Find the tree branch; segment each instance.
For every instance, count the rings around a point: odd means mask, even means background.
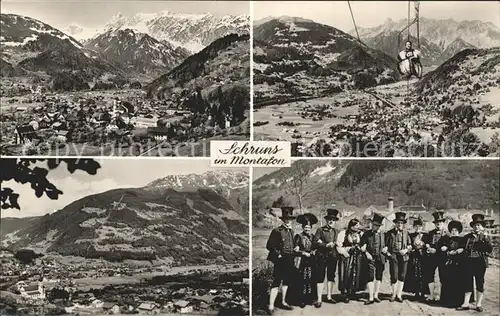
[[[1,200],[1,209],[11,209],[9,208],[21,209],[18,203],[19,195],[11,189],[3,186],[3,182],[14,181],[21,184],[25,184],[29,183],[35,194],[39,198],[45,195],[53,200],[57,200],[63,192],[47,179],[48,173],[59,166],[61,162],[65,162],[67,166],[67,170],[72,174],[77,170],[81,170],[91,175],[95,175],[97,171],[101,167],[99,163],[92,159],[78,159],[74,158],[58,159],[30,159],[2,158],[0,161],[0,186],[2,187],[0,196]],[[47,161],[47,168],[43,168],[36,165],[43,161]]]

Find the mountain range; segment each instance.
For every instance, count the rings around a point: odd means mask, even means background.
[[[38,82],[48,82],[54,90],[75,90],[86,89],[101,81],[114,83],[110,86],[121,87],[132,79],[151,81],[170,71],[183,62],[188,57],[221,38],[234,33],[249,37],[249,16],[230,16],[216,17],[210,14],[197,15],[162,12],[157,14],[137,14],[130,19],[119,13],[103,27],[93,31],[77,25],[71,25],[63,32],[41,21],[28,17],[12,14],[1,14],[2,32],[0,40],[2,51],[0,61],[2,75],[10,77],[23,76],[34,78]],[[78,35],[78,40],[71,35]]]
[[[254,81],[256,93],[256,102],[279,97],[296,96],[311,96],[353,88],[362,88],[397,80],[399,75],[395,67],[396,63],[392,57],[384,53],[366,46],[359,42],[356,38],[333,27],[302,18],[284,16],[277,18],[267,19],[254,26]]]
[[[13,76],[28,73],[35,77],[40,76],[47,78],[52,81],[51,84],[55,90],[59,90],[60,79],[69,77],[85,83],[106,78],[111,81],[123,81],[126,77],[125,73],[96,52],[85,48],[80,42],[47,24],[32,18],[11,14],[0,14],[0,21],[2,28],[0,42],[2,65],[2,74]],[[63,84],[68,85],[70,89],[77,88],[68,80]]]
[[[157,77],[172,69],[183,61],[191,54],[188,51],[179,47],[175,48],[166,41],[161,42],[150,36],[148,34],[140,33],[130,29],[111,29],[106,32],[99,35],[85,42],[85,47],[98,52],[108,60],[112,61],[119,67],[129,73],[146,74],[152,77]]]
[[[116,189],[82,198],[51,214],[24,219],[2,218],[2,243],[12,249],[29,248],[42,252],[56,252],[62,255],[70,255],[118,261],[127,259],[144,260],[170,260],[177,264],[196,264],[210,262],[217,259],[227,262],[240,261],[248,256],[248,176],[246,172],[223,171],[219,172],[208,172],[202,175],[168,176],[154,181],[144,187]],[[3,229],[14,225],[15,229]]]
[[[254,180],[252,192],[254,223],[258,222],[263,214],[281,198],[283,204],[298,207],[297,197],[289,193],[289,189],[283,179],[290,179],[292,170],[302,170],[297,174],[304,174],[307,179],[304,182],[302,204],[307,210],[324,209],[333,205],[349,208],[365,208],[371,205],[386,205],[388,196],[392,196],[396,205],[425,205],[434,209],[483,209],[498,208],[500,175],[497,161],[491,161],[327,161],[310,161],[300,160],[293,163],[291,168],[284,168]]]
[[[209,13],[205,14],[185,14],[163,11],[155,14],[138,13],[133,16],[128,17],[121,13],[118,13],[114,16],[102,27],[96,30],[92,30],[76,25],[71,25],[65,30],[70,34],[84,41],[92,39],[100,34],[118,30],[131,29],[137,32],[147,34],[159,41],[167,41],[175,47],[183,47],[192,53],[196,53],[217,39],[233,33],[240,34],[249,34],[249,15],[243,15],[239,16],[235,15],[215,16]]]
[[[419,31],[420,47],[418,47],[418,39],[415,37],[417,33],[415,25],[410,28],[410,38],[415,48],[419,48],[422,52],[422,61],[424,65],[439,65],[455,55],[457,53],[468,48],[488,48],[500,46],[500,28],[496,25],[490,22],[474,21],[464,21],[458,22],[452,19],[430,19],[421,17],[419,23]],[[368,28],[357,27],[361,40],[371,47],[382,51],[394,57],[403,48],[404,44],[408,37],[408,31],[403,32],[398,40],[398,36],[408,23],[405,18],[395,22],[391,19],[387,19],[383,24],[375,27]],[[354,36],[356,33],[354,29],[348,33]]]
[[[209,94],[219,87],[223,85],[226,90],[232,87],[240,88],[245,90],[245,95],[249,95],[250,59],[249,53],[250,47],[249,35],[243,35],[231,34],[219,39],[215,41],[199,52],[190,56],[174,69],[154,80],[148,87],[148,96],[153,97],[163,98],[178,86],[191,91],[198,89],[205,90],[204,95]]]

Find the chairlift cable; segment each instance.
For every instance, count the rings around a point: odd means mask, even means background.
[[[419,28],[420,24],[419,19],[419,7],[420,1],[415,1],[415,16],[417,31],[417,45],[420,50],[420,33]]]
[[[351,16],[354,26],[357,36],[358,41],[365,46],[366,46],[361,40],[359,34],[355,20],[353,12],[349,1],[347,1],[349,8]]]
[[[411,16],[409,15],[411,15],[410,11],[411,1],[408,1],[408,21],[407,19],[408,28],[407,41],[410,41],[410,35],[411,37],[410,30],[410,20]]]

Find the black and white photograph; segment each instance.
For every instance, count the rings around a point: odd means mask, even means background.
[[[0,270],[0,315],[99,315],[116,314],[165,315],[181,314],[194,315],[249,315],[249,168],[211,168],[209,160],[170,159],[52,159],[2,158],[1,163],[2,176],[1,181],[2,190]]]
[[[1,154],[12,156],[209,156],[209,140],[250,140],[249,112],[250,108],[250,5],[248,1],[64,1],[39,0],[25,1],[6,0],[1,2],[1,129],[2,135]]]
[[[254,168],[252,190],[252,315],[400,315],[404,316],[433,315],[499,315],[500,233],[499,184],[500,175],[497,160],[323,160],[295,160],[289,168]]]
[[[500,134],[500,2],[496,1],[292,1],[255,1],[253,13],[253,75],[254,93],[253,116],[254,140],[292,141],[292,155],[299,157],[498,157]]]

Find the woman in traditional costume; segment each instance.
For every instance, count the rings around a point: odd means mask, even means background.
[[[410,257],[407,270],[406,278],[403,289],[404,292],[415,294],[415,298],[418,300],[424,300],[426,294],[429,294],[429,289],[425,277],[425,250],[426,252],[425,244],[428,243],[428,234],[423,231],[423,222],[421,219],[417,219],[413,222],[414,232],[410,234],[411,244],[412,248],[410,252]]]
[[[363,277],[362,272],[363,255],[366,250],[366,245],[360,248],[361,234],[361,229],[359,219],[351,219],[348,224],[347,229],[340,232],[337,238],[337,250],[340,255],[339,268],[339,290],[344,298],[344,302],[348,303],[351,298],[358,292],[364,290],[366,283],[366,277]]]
[[[302,308],[308,305],[312,305],[314,300],[316,297],[316,284],[314,267],[315,265],[315,250],[312,249],[313,236],[312,232],[312,226],[318,222],[317,217],[313,214],[308,213],[297,216],[297,222],[301,224],[303,231],[299,234],[295,235],[295,241],[296,265],[298,269],[298,277],[295,291],[297,303]]]

